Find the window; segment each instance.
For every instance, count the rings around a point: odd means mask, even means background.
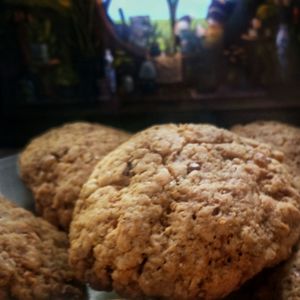
[[[165,20],[169,20],[169,12],[168,5],[166,0],[142,0],[144,1],[136,0],[113,0],[110,5],[108,9],[108,14],[113,21],[117,23],[120,23],[122,19],[120,13],[123,13],[126,24],[130,24],[130,19],[139,16],[149,16],[151,21]],[[155,1],[155,5],[153,4]]]
[[[148,49],[154,46],[159,49],[159,52],[176,52],[176,36],[181,27],[188,26],[196,31],[198,24],[206,18],[207,13],[211,0],[151,0],[108,0],[103,2],[108,16],[113,25],[114,31],[119,38],[130,45],[143,49]]]
[[[184,1],[179,1],[177,8],[177,19],[179,19],[187,15],[192,17],[194,20],[205,19],[207,15],[208,9],[211,2],[210,0],[186,0]]]

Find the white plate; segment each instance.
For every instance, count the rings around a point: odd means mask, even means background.
[[[34,204],[31,192],[27,189],[21,180],[18,174],[18,169],[17,164],[18,156],[14,155],[6,158],[0,159],[0,193],[20,206],[33,211]],[[89,289],[89,300],[108,300],[121,298],[114,293],[98,292]]]

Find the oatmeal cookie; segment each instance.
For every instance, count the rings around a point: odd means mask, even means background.
[[[288,260],[283,262],[277,266],[273,268],[268,269],[262,272],[257,276],[251,280],[246,283],[241,289],[233,293],[229,296],[223,300],[241,300],[239,299],[248,300],[295,300],[300,299],[300,252],[299,248],[295,249],[292,255]]]
[[[260,142],[267,143],[276,148],[284,153],[286,158],[285,161],[295,179],[295,181],[300,191],[300,128],[295,127],[290,125],[275,121],[258,121],[249,124],[243,125],[238,125],[233,127],[232,131],[239,135],[247,137],[252,138]]]
[[[240,137],[234,133],[208,125],[174,125],[170,124],[150,128],[137,134],[105,157],[96,167],[81,191],[70,230],[70,250],[69,262],[74,268],[77,278],[88,283],[95,289],[104,290],[114,289],[122,296],[140,299],[145,296],[182,300],[207,299],[218,299],[224,297],[266,267],[272,266],[287,258],[300,233],[300,197],[283,162],[283,154],[253,140]]]
[[[260,288],[255,293],[253,299],[262,300],[293,300],[300,299],[300,249],[298,248],[289,260],[280,265],[270,272],[267,275],[260,285]]]
[[[85,290],[76,280],[73,272],[68,265],[68,257],[67,253],[69,244],[66,234],[57,230],[56,228],[42,219],[36,217],[24,209],[16,206],[0,195],[0,300],[52,300],[85,299]]]
[[[294,178],[298,189],[300,190],[300,129],[290,125],[273,121],[258,121],[243,126],[241,125],[235,126],[232,130],[236,133],[246,137],[250,137],[262,142],[267,143],[283,152],[286,157],[285,163],[289,166],[290,171]],[[288,261],[283,263],[279,266],[270,270],[263,275],[265,276],[259,276],[249,288],[243,288],[244,290],[248,290],[248,293],[253,295],[251,299],[262,300],[285,300],[300,299],[300,245],[298,242],[297,249],[293,255]]]
[[[96,124],[84,123],[72,123],[51,130],[30,142],[20,156],[19,162],[19,166],[22,179],[29,187],[32,191],[35,199],[37,213],[53,224],[67,230],[72,217],[73,208],[83,184],[87,179],[97,162],[117,146],[129,138],[129,134],[123,131]]]

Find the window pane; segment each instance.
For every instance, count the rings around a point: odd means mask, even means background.
[[[114,28],[118,36],[124,41],[132,45],[141,48],[148,49],[152,48],[157,56],[161,51],[165,51],[171,47],[171,33],[170,12],[167,0],[119,0],[113,0],[108,9],[108,14],[114,24]]]
[[[122,9],[125,17],[126,22],[130,22],[130,17],[143,16],[149,16],[151,20],[165,20],[169,19],[169,11],[168,7],[167,0],[136,0],[113,0],[109,8],[108,13],[112,20],[116,22],[120,21],[121,19],[119,11],[120,7]]]
[[[206,17],[208,10],[209,5],[211,4],[211,0],[180,0],[178,4],[176,17],[179,19],[185,16],[189,16],[193,18],[194,19],[203,19]]]

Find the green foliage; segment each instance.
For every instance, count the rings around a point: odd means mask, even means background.
[[[154,42],[155,41],[159,44],[161,51],[163,51],[167,53],[172,53],[173,45],[172,36],[171,25],[169,20],[155,20],[153,26],[154,29],[151,38],[150,42]],[[194,19],[191,26],[192,30],[195,30],[197,25],[200,24],[205,28],[207,27],[207,23],[206,20],[200,19]]]
[[[171,38],[171,29],[170,22],[167,20],[160,20],[154,22],[153,27],[154,29],[152,33],[150,43],[154,42],[158,43],[161,50],[161,51],[168,52],[171,50],[172,43]]]
[[[208,26],[207,20],[205,19],[193,19],[191,25],[192,30],[195,30],[197,25],[201,25],[205,28],[209,27]]]

